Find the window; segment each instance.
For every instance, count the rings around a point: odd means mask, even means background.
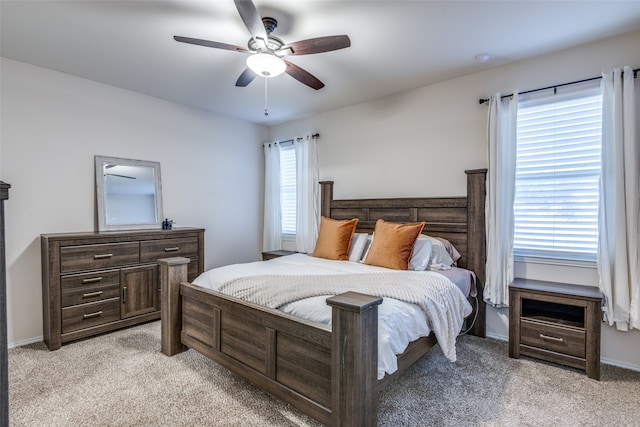
[[[514,256],[592,262],[596,260],[598,236],[598,189],[601,166],[600,160],[602,103],[601,89],[597,87],[561,95],[554,95],[519,101],[518,107],[515,197],[514,208],[515,221],[514,236]]]
[[[282,228],[282,235],[296,235],[296,160],[294,144],[280,146],[281,201],[282,215],[281,214]]]

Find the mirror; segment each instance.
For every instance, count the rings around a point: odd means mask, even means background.
[[[95,156],[97,201],[98,213],[98,231],[134,229],[151,229],[160,228],[163,216],[160,166],[159,162],[146,161],[100,156]]]

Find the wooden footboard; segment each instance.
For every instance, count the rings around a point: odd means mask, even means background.
[[[327,299],[327,303],[332,306],[332,327],[299,319],[276,310],[249,303],[186,283],[186,258],[160,259],[162,303],[161,312],[163,354],[171,356],[191,347],[253,383],[257,386],[325,424],[337,426],[371,426],[377,423],[378,386],[377,381],[377,310],[382,298],[349,292]]]

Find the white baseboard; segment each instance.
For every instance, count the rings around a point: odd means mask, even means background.
[[[601,363],[618,367],[626,369],[640,372],[640,365],[636,365],[625,362],[620,361],[606,358],[601,358]],[[487,338],[490,338],[502,341],[508,341],[508,336],[498,334],[490,333],[486,333]]]
[[[502,341],[508,341],[508,336],[491,333],[486,333],[486,337]]]
[[[8,343],[8,349],[9,349],[39,342],[43,342],[43,337],[41,336],[21,341],[10,343]]]
[[[624,362],[609,359],[601,358],[601,363],[614,366],[619,367],[626,369],[640,372],[640,365],[635,365]]]

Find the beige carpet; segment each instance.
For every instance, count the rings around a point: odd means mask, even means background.
[[[50,353],[42,343],[11,349],[9,353],[10,421],[12,426],[314,426],[318,424],[289,406],[256,389],[233,374],[192,350],[170,358],[159,353],[159,321],[63,346],[60,350]],[[464,335],[458,342],[458,363],[449,363],[437,347],[384,391],[380,399],[379,424],[387,426],[640,426],[640,373],[603,365],[601,382],[592,380],[579,371],[525,358],[517,360],[508,359],[507,343]]]

